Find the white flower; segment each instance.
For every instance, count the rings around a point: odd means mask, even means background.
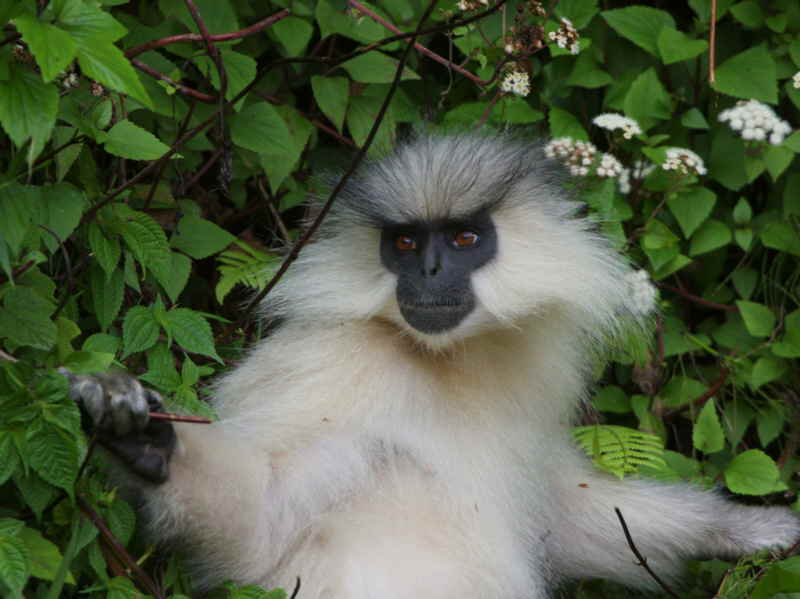
[[[623,168],[618,178],[618,188],[620,193],[624,195],[630,193],[632,188],[631,183],[631,179],[639,181],[644,180],[657,166],[646,161],[637,160],[631,169]]]
[[[531,90],[529,77],[528,73],[520,71],[513,71],[507,74],[506,74],[500,85],[501,90],[506,93],[513,93],[520,96],[527,96]]]
[[[544,149],[546,156],[560,159],[573,176],[585,176],[589,174],[590,168],[594,162],[597,153],[597,149],[591,142],[583,141],[577,141],[569,137],[561,137],[553,140],[547,144]]]
[[[776,114],[772,108],[756,100],[750,100],[746,102],[740,102],[735,106],[721,112],[718,117],[719,121],[725,122],[745,140],[763,141],[768,140],[770,144],[777,145],[781,144],[786,136],[791,132],[791,127],[788,122],[781,120]],[[800,87],[800,72],[793,77],[795,87]]]
[[[669,148],[666,152],[666,161],[660,166],[665,170],[675,170],[685,174],[695,174],[703,175],[707,172],[702,159],[697,154],[690,150],[682,148]]]
[[[630,295],[631,301],[629,305],[631,309],[635,314],[644,315],[649,314],[654,308],[657,295],[657,290],[651,281],[647,271],[642,269],[628,274],[624,277],[630,290]]]
[[[630,139],[635,135],[643,134],[637,121],[619,114],[613,113],[604,113],[595,117],[592,122],[596,125],[604,129],[612,131],[619,129],[623,131],[623,138]]]
[[[792,79],[793,87],[797,89],[800,89],[800,71],[799,71],[793,75]]]
[[[625,169],[619,160],[609,153],[604,153],[596,170],[596,174],[601,177],[610,178],[621,176]]]

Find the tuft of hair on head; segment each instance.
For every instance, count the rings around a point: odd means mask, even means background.
[[[368,319],[385,312],[394,300],[395,278],[382,264],[378,252],[382,228],[410,223],[464,218],[488,210],[497,230],[498,250],[496,258],[473,273],[472,282],[478,304],[476,314],[465,319],[461,334],[447,335],[432,343],[434,347],[488,329],[517,328],[538,318],[556,318],[586,341],[586,347],[607,347],[611,340],[646,326],[652,311],[635,303],[629,282],[635,271],[597,230],[596,221],[577,215],[582,206],[565,188],[566,175],[558,163],[544,155],[543,144],[506,133],[477,132],[446,134],[424,131],[413,134],[386,157],[364,163],[345,186],[314,242],[305,248],[267,302],[267,309],[290,319],[318,322]]]

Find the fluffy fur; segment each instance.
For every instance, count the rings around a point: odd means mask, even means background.
[[[628,290],[622,282],[630,267],[575,212],[577,205],[565,198],[552,165],[537,146],[498,137],[421,135],[382,161],[366,166],[347,188],[316,241],[305,249],[265,307],[268,317],[280,316],[283,324],[217,387],[215,405],[222,419],[211,426],[177,425],[178,445],[167,484],[146,488],[146,507],[153,532],[190,550],[205,585],[225,578],[291,588],[299,575],[304,599],[456,599],[543,599],[561,579],[604,577],[642,588],[653,584],[632,557],[612,508],[619,506],[641,551],[660,575],[674,581],[687,557],[706,555],[732,556],[762,548],[786,546],[800,536],[800,523],[787,509],[743,507],[696,488],[637,480],[619,481],[593,469],[571,444],[569,429],[573,412],[583,397],[592,357],[631,315]],[[490,205],[499,240],[498,256],[472,276],[478,307],[458,328],[441,335],[421,334],[404,323],[395,299],[395,277],[382,266],[378,251],[381,226],[388,223],[456,217]]]

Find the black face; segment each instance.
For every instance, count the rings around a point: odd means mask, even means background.
[[[398,277],[396,294],[401,313],[409,325],[424,333],[430,334],[446,332],[457,326],[475,308],[475,299],[471,283],[471,274],[494,258],[497,252],[497,234],[489,214],[480,214],[461,221],[447,221],[428,223],[417,222],[406,225],[388,226],[383,229],[381,241],[381,258],[384,265]]]

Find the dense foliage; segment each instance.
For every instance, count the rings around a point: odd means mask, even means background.
[[[795,0],[694,0],[636,5],[611,0],[509,1],[440,0],[423,23],[427,0],[61,0],[0,0],[0,446],[0,594],[4,597],[179,597],[193,592],[176,554],[156,550],[136,535],[135,511],[103,480],[102,458],[81,430],[81,417],[56,366],[84,373],[124,367],[169,398],[171,411],[214,417],[197,390],[262,332],[246,305],[254,290],[264,289],[298,233],[306,199],[326,193],[314,173],[346,169],[380,119],[367,155],[379,156],[412,127],[510,127],[522,136],[554,138],[547,150],[575,174],[574,185],[607,234],[658,283],[660,311],[652,350],[637,364],[625,352],[599,374],[594,409],[575,436],[599,466],[621,476],[634,474],[723,486],[754,504],[799,504],[800,435],[800,148],[800,86],[800,4]],[[758,556],[740,564],[696,563],[687,597],[800,598],[800,556]],[[622,597],[626,591],[587,581],[564,591],[565,597]],[[217,592],[222,597],[284,597],[284,592],[228,585]],[[397,72],[408,44],[396,33],[421,33],[402,72]]]

